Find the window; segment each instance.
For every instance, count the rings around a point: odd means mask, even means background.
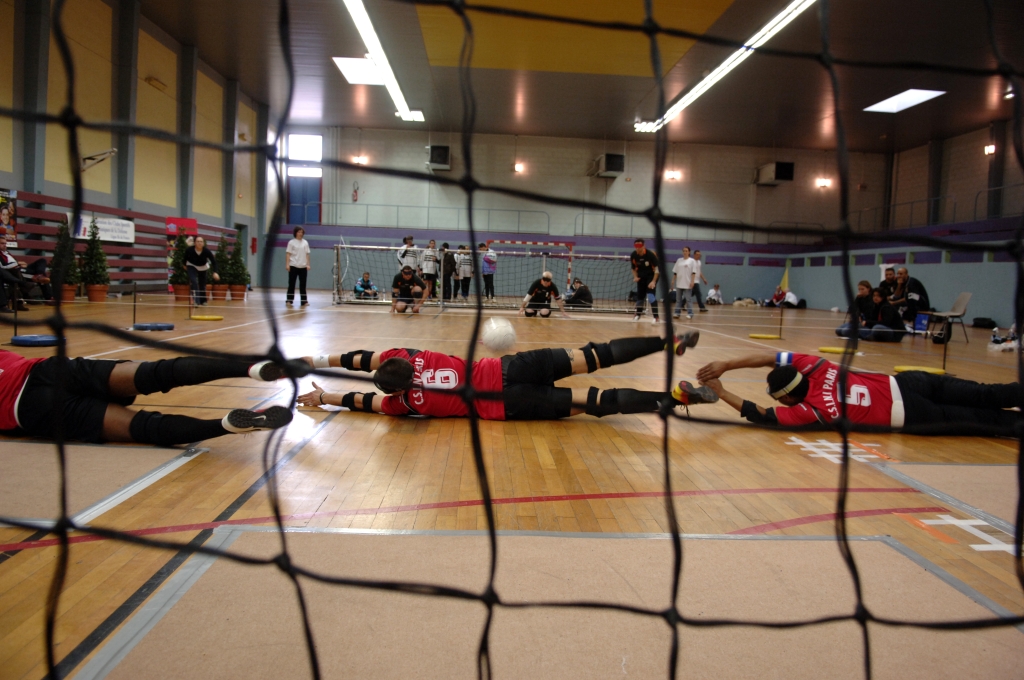
[[[288,137],[288,158],[293,161],[301,161],[320,162],[322,159],[322,148],[323,144],[321,135],[291,134]]]

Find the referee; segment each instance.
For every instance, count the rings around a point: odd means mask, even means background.
[[[636,287],[636,311],[633,321],[639,321],[645,310],[645,303],[648,299],[651,305],[653,317],[653,323],[658,324],[659,316],[655,293],[656,285],[660,274],[659,269],[660,264],[657,255],[645,248],[645,241],[641,238],[637,238],[634,243],[635,250],[630,256],[631,266]]]

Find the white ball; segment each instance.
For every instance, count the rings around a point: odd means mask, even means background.
[[[481,334],[484,345],[493,352],[501,352],[509,349],[515,345],[516,341],[516,335],[514,327],[508,319],[497,317],[492,317],[484,321]]]

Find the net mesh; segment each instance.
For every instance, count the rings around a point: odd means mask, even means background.
[[[669,458],[669,419],[682,416],[663,410],[664,503],[674,555],[670,599],[665,607],[635,607],[606,602],[529,602],[504,600],[493,586],[499,547],[477,416],[468,393],[459,392],[469,406],[471,442],[490,541],[488,587],[475,591],[421,583],[338,577],[317,573],[290,559],[276,475],[295,453],[280,451],[280,433],[269,436],[263,454],[265,473],[250,490],[251,494],[265,486],[276,521],[281,552],[266,560],[205,546],[213,532],[206,530],[187,543],[154,539],[95,526],[77,526],[68,515],[63,410],[57,407],[53,430],[60,467],[60,517],[47,532],[56,536],[60,547],[45,610],[46,661],[51,678],[66,677],[91,650],[89,639],[61,658],[55,640],[57,616],[68,569],[70,532],[74,531],[175,553],[167,568],[172,571],[192,554],[206,554],[244,564],[272,566],[292,581],[302,617],[312,676],[320,678],[320,665],[304,594],[303,579],[346,586],[479,602],[488,609],[478,647],[479,677],[492,676],[489,646],[492,616],[497,607],[550,607],[616,611],[665,620],[671,636],[669,677],[678,675],[680,627],[754,626],[768,628],[791,628],[854,620],[861,629],[864,676],[872,677],[869,623],[939,630],[988,628],[1024,624],[1024,616],[937,621],[900,620],[878,616],[864,605],[859,568],[849,548],[846,515],[850,469],[849,433],[854,429],[841,403],[841,418],[832,425],[842,439],[841,471],[835,525],[837,541],[854,589],[857,605],[849,613],[814,619],[771,621],[698,618],[678,609],[684,554],[672,492]],[[649,39],[652,74],[664,73],[657,38],[663,34],[735,49],[745,48],[742,42],[660,26],[650,0],[644,0],[645,20],[638,24],[598,21],[448,0],[420,0],[418,4],[445,6],[458,17],[464,30],[459,69],[463,119],[461,143],[466,173],[457,179],[385,168],[371,168],[342,161],[324,162],[338,168],[437,183],[459,188],[465,193],[469,245],[479,241],[472,217],[476,195],[487,192],[555,205],[570,206],[648,221],[654,233],[654,247],[662,262],[667,262],[662,229],[665,224],[730,230],[719,222],[663,212],[660,206],[667,147],[666,129],[657,130],[650,206],[636,210],[481,184],[475,179],[472,146],[477,108],[469,68],[474,46],[473,15],[479,13],[645,34]],[[848,226],[850,173],[838,67],[866,70],[887,69],[955,74],[972,78],[1002,77],[1013,90],[1013,148],[1018,164],[1023,168],[1021,71],[1004,59],[996,39],[993,0],[986,0],[974,10],[985,14],[994,67],[988,68],[911,61],[891,62],[845,59],[832,54],[830,42],[830,0],[817,0],[821,50],[808,52],[759,47],[755,56],[814,61],[826,72],[831,85],[839,174],[840,228],[825,235],[836,238],[844,254],[841,279],[849,304],[855,298],[849,270],[851,244],[862,241],[911,243],[954,251],[992,251],[994,244],[961,242],[913,234],[886,233],[856,234]],[[277,159],[277,140],[268,145],[227,145],[181,136],[120,121],[85,121],[74,107],[78,80],[63,20],[65,0],[54,1],[52,28],[60,63],[67,75],[64,108],[55,115],[9,108],[0,109],[0,115],[27,122],[58,124],[68,132],[68,153],[73,179],[74,221],[82,214],[83,193],[79,141],[82,130],[101,130],[234,153],[256,154],[260,162]],[[285,359],[280,348],[280,333],[266,295],[266,322],[274,343],[264,356],[217,352],[177,342],[163,342],[137,336],[103,323],[69,321],[58,304],[47,320],[21,323],[47,327],[62,339],[67,330],[91,330],[134,343],[196,356],[254,361],[268,359],[284,364],[292,381],[292,395],[297,394],[297,379],[310,372]],[[1018,329],[1024,327],[1024,220],[1013,238],[996,248],[1016,262],[1015,317]],[[289,88],[285,112],[289,111],[295,80],[288,1],[281,0],[276,14]],[[268,283],[285,209],[280,202],[274,210],[261,262],[263,281]],[[1017,502],[1014,563],[1017,577],[1024,588],[1021,547],[1024,536],[1024,507]],[[793,236],[822,236],[821,230],[743,225],[740,230]],[[483,310],[482,299],[475,297],[476,324],[467,344],[467,374],[471,371]],[[849,351],[842,360],[839,382],[843,393],[854,354]],[[672,333],[665,278],[660,283],[664,319]],[[655,77],[659,116],[667,109],[663,82]],[[666,351],[666,390],[670,390],[674,353]],[[741,427],[733,420],[693,417],[692,421]],[[34,531],[37,526],[19,519],[3,517],[0,521]],[[848,345],[849,350],[857,349],[856,318]],[[284,196],[283,181],[274,164],[278,196]],[[276,124],[277,135],[288,127],[287,113]],[[1024,466],[1017,464],[1017,482],[1024,487]],[[475,266],[475,290],[481,290],[480,268]],[[976,434],[1007,434],[976,426]],[[59,385],[58,398],[64,400],[66,380]],[[1017,353],[1018,375],[1024,374],[1024,364]],[[57,356],[66,356],[63,342],[58,345]],[[474,248],[471,255],[479,265],[479,255]]]

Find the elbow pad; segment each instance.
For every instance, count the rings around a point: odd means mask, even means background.
[[[750,401],[744,400],[740,412],[743,417],[753,424],[757,424],[775,426],[779,424],[772,408],[767,409],[765,414],[762,415],[758,409],[757,405]]]
[[[370,366],[373,352],[365,350],[355,350],[341,355],[340,362],[342,367],[349,370],[359,370],[367,372],[371,371]],[[357,358],[359,364],[358,368],[355,366]]]

